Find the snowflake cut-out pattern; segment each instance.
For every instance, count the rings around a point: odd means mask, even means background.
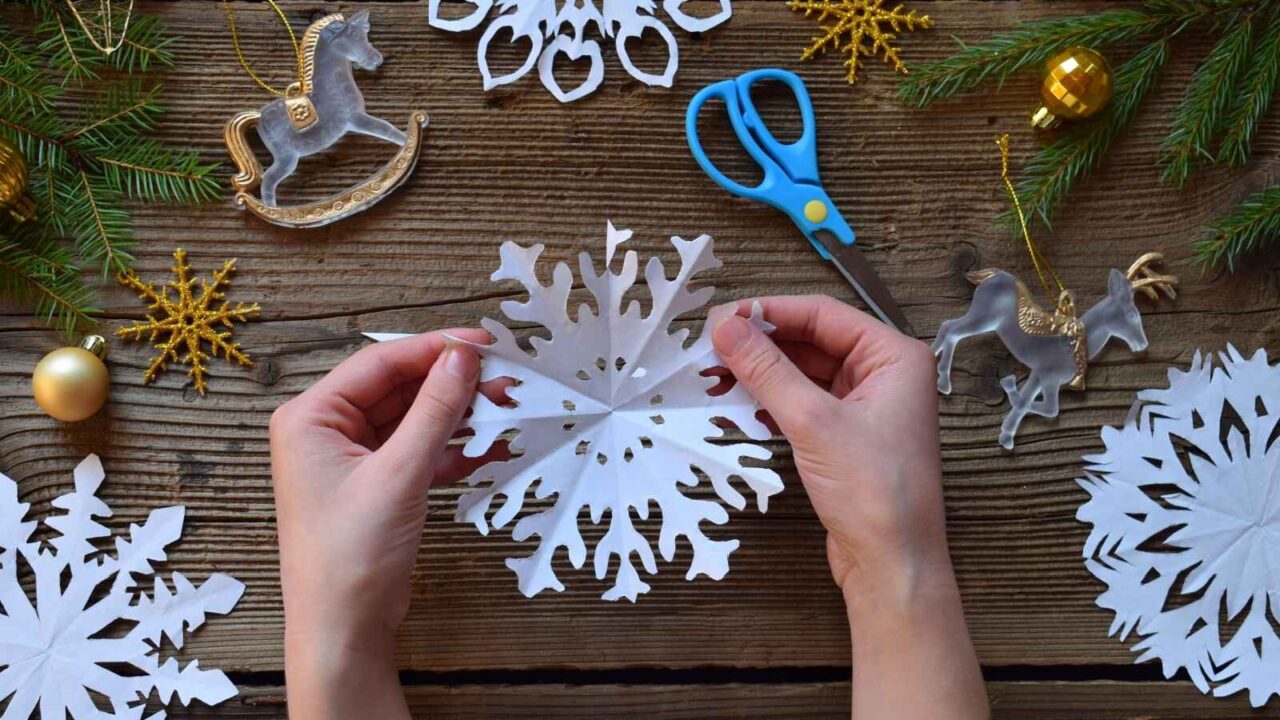
[[[481,381],[510,377],[518,383],[506,392],[515,406],[497,405],[478,393],[466,425],[476,433],[465,446],[466,455],[478,457],[511,431],[511,460],[488,463],[468,479],[471,489],[460,498],[455,519],[475,525],[482,534],[505,526],[524,511],[511,532],[516,542],[540,537],[532,555],[507,561],[526,597],[547,589],[564,590],[551,565],[558,550],[564,547],[574,568],[582,568],[588,553],[578,519],[584,507],[595,525],[608,513],[608,529],[593,549],[595,577],[604,580],[616,555],[614,586],[603,595],[605,600],[635,599],[650,588],[638,575],[636,559],[649,575],[657,571],[653,548],[634,523],[657,509],[662,517],[657,546],[665,562],[675,559],[678,538],[684,535],[693,553],[686,580],[704,574],[719,581],[728,571],[728,556],[740,545],[737,540],[712,540],[701,531],[700,523],[724,524],[730,517],[721,502],[688,496],[684,489],[709,485],[720,501],[740,511],[747,500],[729,481],[736,476],[754,493],[759,511],[767,510],[767,498],[783,489],[779,475],[761,465],[772,453],[754,442],[724,442],[725,430],[714,422],[718,417],[732,422],[751,440],[766,440],[772,433],[755,417],[759,407],[740,384],[720,395],[707,394],[719,381],[702,373],[722,365],[706,332],[688,345],[689,328],[670,329],[673,320],[708,303],[715,288],[688,289],[688,283],[699,272],[719,267],[709,236],[670,239],[682,262],[679,272],[670,280],[660,259],[650,257],[643,276],[652,302],[646,315],[636,299],[622,305],[638,274],[638,254],[627,250],[619,272],[611,270],[617,245],[632,235],[609,225],[603,273],[597,274],[590,253],[579,255],[579,276],[596,305],[580,304],[574,320],[568,309],[574,275],[565,263],[555,265],[551,285],[541,285],[534,270],[544,246],[525,248],[509,241],[501,247],[501,263],[492,280],[517,280],[530,293],[527,302],[506,301],[500,306],[511,322],[539,324],[548,336],[533,335],[528,353],[504,324],[487,318],[481,324],[495,339],[491,345],[476,346],[484,357]],[[757,304],[752,321],[770,331]]]
[[[41,718],[143,718],[146,700],[155,693],[161,703],[170,703],[175,693],[184,705],[195,699],[213,705],[236,695],[236,688],[221,671],[200,669],[197,659],[182,667],[173,656],[160,663],[158,652],[164,637],[177,650],[184,644],[184,630],[196,630],[209,614],[226,614],[236,605],[245,585],[225,574],[213,574],[198,588],[177,572],[172,573],[173,592],[157,573],[149,598],[136,584],[135,576],[154,575],[152,563],[165,560],[165,548],[180,537],[186,509],[177,506],[153,510],[143,524],[130,524],[128,537],[114,537],[114,554],[97,550],[94,541],[112,536],[96,519],[111,516],[111,510],[96,494],[105,476],[97,455],[90,455],[74,469],[74,490],[53,500],[52,506],[65,512],[45,518],[45,527],[58,533],[44,547],[34,536],[37,522],[25,520],[30,504],[18,502],[17,483],[0,472],[0,700],[7,703],[3,718],[30,718],[38,707]],[[28,598],[18,577],[21,564],[33,571],[35,602]],[[110,714],[95,705],[95,694],[110,703]],[[148,720],[161,720],[166,714],[161,710],[148,716]],[[130,665],[132,672],[118,673],[119,665]]]
[[[831,49],[846,52],[850,56],[845,63],[848,83],[856,82],[857,71],[862,67],[861,57],[873,57],[882,52],[886,62],[905,75],[908,70],[892,44],[897,32],[931,28],[934,21],[927,15],[920,15],[914,9],[904,12],[902,4],[890,10],[883,9],[884,0],[789,0],[790,7],[809,16],[815,13],[822,32],[811,39],[811,43],[802,53],[802,60],[808,60]]]
[[[612,38],[619,61],[633,78],[651,86],[671,87],[678,65],[678,47],[670,30],[655,14],[656,0],[486,0],[465,0],[475,8],[460,18],[441,17],[442,0],[429,0],[428,24],[455,33],[479,27],[496,5],[497,13],[482,34],[477,47],[477,59],[485,90],[517,81],[537,65],[543,84],[560,102],[571,102],[594,92],[603,80],[604,71],[601,45],[587,34],[596,34],[605,39]],[[642,38],[646,30],[656,33],[666,45],[667,60],[662,73],[651,73],[637,68],[630,58],[626,45],[629,40]],[[510,43],[527,42],[531,48],[521,65],[509,73],[495,77],[490,69],[487,55],[490,43],[504,30],[510,34]],[[681,8],[688,0],[663,0],[663,10],[681,28],[689,32],[704,32],[727,20],[731,14],[730,0],[718,0],[719,7],[715,13],[704,17],[689,15]],[[578,86],[566,91],[555,78],[555,62],[559,53],[574,62],[585,59],[590,63],[586,79]]]
[[[1218,367],[1197,352],[1188,371],[1169,370],[1169,388],[1141,390],[1131,418],[1122,428],[1103,428],[1104,453],[1086,457],[1086,477],[1079,482],[1091,497],[1077,512],[1077,519],[1093,525],[1083,551],[1087,569],[1108,586],[1096,602],[1116,614],[1109,631],[1123,640],[1132,632],[1138,635],[1136,663],[1159,659],[1166,679],[1184,669],[1201,692],[1224,696],[1247,690],[1252,704],[1260,707],[1272,694],[1280,694],[1280,548],[1280,366],[1271,366],[1263,350],[1247,359],[1229,346]]]
[[[236,261],[228,259],[221,269],[215,272],[211,283],[192,276],[185,252],[181,247],[174,252],[176,265],[171,269],[176,278],[160,288],[144,283],[130,271],[117,277],[121,284],[137,291],[140,298],[150,303],[146,320],[117,330],[117,337],[139,341],[146,335],[153,343],[159,337],[168,336],[154,346],[158,352],[144,372],[145,383],[152,383],[165,368],[168,360],[190,364],[188,375],[194,382],[195,388],[203,395],[206,390],[207,360],[221,352],[226,359],[247,366],[253,365],[250,357],[240,349],[239,343],[231,341],[233,322],[243,322],[260,312],[258,304],[237,303],[233,308],[224,299]],[[210,343],[211,355],[202,349],[202,342]],[[200,286],[199,295],[192,291],[197,282]],[[219,330],[218,325],[225,326],[227,330]],[[176,296],[168,294],[172,288]]]

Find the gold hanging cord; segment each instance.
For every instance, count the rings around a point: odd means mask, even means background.
[[[97,0],[99,21],[95,23],[87,22],[77,8],[74,0],[66,0],[67,7],[89,41],[94,47],[105,55],[109,56],[122,47],[125,41],[132,14],[134,2],[130,0],[125,10],[123,23],[117,35],[114,29],[114,19],[112,7],[112,0]],[[90,28],[90,24],[104,39],[100,43],[95,34]]]
[[[1009,135],[1006,133],[995,140],[1001,151],[1001,178],[1013,203],[1026,246],[1040,280],[1047,294],[1053,295],[1053,289],[1047,281],[1051,278],[1057,287],[1059,300],[1067,291],[1058,275],[1031,237],[1024,212],[1014,186],[1009,176]]]
[[[285,97],[287,92],[275,88],[266,83],[252,68],[242,50],[238,31],[233,10],[229,0],[223,0],[223,5],[225,9],[229,25],[234,48],[238,59],[241,65],[250,77],[262,88],[275,95]],[[287,30],[295,58],[299,87],[305,84],[304,77],[302,51],[296,36],[284,12],[275,0],[266,0],[277,14]]]

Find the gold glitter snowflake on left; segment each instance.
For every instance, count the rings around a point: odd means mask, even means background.
[[[927,15],[918,14],[915,10],[904,11],[901,4],[890,10],[883,9],[884,0],[788,0],[791,9],[809,16],[816,13],[821,32],[813,37],[810,44],[802,53],[802,60],[808,60],[833,48],[850,55],[845,64],[847,71],[847,80],[851,84],[856,81],[857,70],[862,67],[861,58],[883,53],[886,62],[903,74],[908,71],[891,42],[896,39],[896,32],[931,28],[934,21]]]
[[[132,271],[116,278],[123,285],[139,292],[139,298],[150,303],[146,320],[117,330],[116,335],[127,340],[140,340],[147,334],[158,352],[144,373],[144,381],[151,384],[166,367],[166,363],[171,361],[190,365],[188,376],[202,395],[206,392],[207,360],[221,353],[229,361],[234,361],[243,366],[252,366],[252,359],[231,339],[234,322],[244,322],[259,313],[259,305],[240,302],[233,307],[224,299],[236,261],[232,259],[225,262],[221,270],[214,273],[211,282],[192,277],[185,250],[179,248],[174,253],[176,264],[171,270],[176,278],[157,288],[142,282]],[[212,354],[204,352],[201,344],[208,342]],[[198,282],[199,294],[192,291]],[[217,329],[219,325],[225,326],[226,330]]]

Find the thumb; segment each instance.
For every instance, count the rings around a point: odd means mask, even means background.
[[[834,400],[800,371],[765,333],[741,316],[732,315],[717,323],[712,333],[713,345],[729,370],[764,407],[778,424],[784,435],[790,436],[795,432],[812,425]]]
[[[460,343],[451,342],[432,366],[415,399],[396,429],[377,452],[394,465],[395,475],[408,477],[412,482],[430,482],[436,463],[475,395],[480,363],[475,349]]]

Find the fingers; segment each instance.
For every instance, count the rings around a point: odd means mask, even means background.
[[[395,468],[391,476],[408,481],[416,486],[431,482],[435,465],[475,395],[481,360],[475,350],[463,344],[450,344],[440,355],[436,363],[432,366],[415,399],[395,430],[375,454]]]
[[[770,337],[779,342],[807,343],[819,350],[840,360],[845,382],[836,385],[856,386],[879,369],[909,359],[923,358],[923,344],[902,334],[870,315],[825,295],[769,297],[739,301],[735,309],[740,316],[749,314],[752,303],[761,302],[766,320],[777,327]]]
[[[721,358],[736,377],[776,420],[783,433],[789,435],[821,420],[821,416],[836,400],[813,383],[784,353],[770,338],[743,317],[732,315],[719,321],[712,330],[712,341]]]
[[[488,332],[477,329],[448,329],[366,346],[335,368],[303,394],[329,398],[337,398],[361,410],[368,410],[401,384],[424,378],[446,346],[445,334],[481,344],[489,340]]]

